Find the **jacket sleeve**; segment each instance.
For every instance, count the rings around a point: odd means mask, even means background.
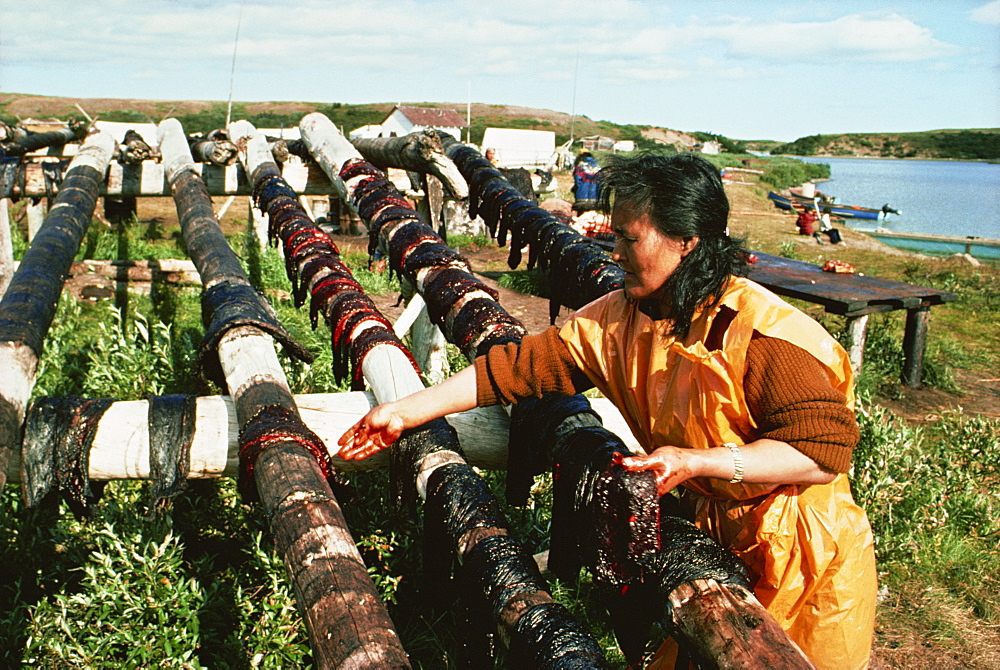
[[[821,363],[806,351],[784,340],[764,336],[755,332],[747,352],[747,367],[743,384],[749,408],[758,426],[758,437],[786,442],[811,458],[827,471],[842,473],[850,469],[853,449],[861,438],[854,413],[847,405],[845,396],[830,384]]]
[[[578,370],[568,349],[558,335],[558,329],[553,326],[541,333],[525,336],[520,343],[511,343],[493,348],[475,360],[477,384],[477,402],[479,406],[515,403],[519,398],[538,397],[546,393],[575,394],[592,387],[592,383]]]

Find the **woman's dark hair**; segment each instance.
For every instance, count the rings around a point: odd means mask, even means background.
[[[613,158],[611,163],[597,174],[601,184],[600,207],[608,215],[614,205],[624,206],[638,214],[649,212],[652,222],[663,234],[683,238],[699,237],[699,243],[684,258],[664,286],[665,294],[672,297],[664,317],[672,320],[671,334],[682,338],[688,334],[695,310],[700,306],[712,307],[717,303],[726,287],[730,276],[745,274],[747,253],[741,239],[729,237],[727,228],[729,205],[718,170],[710,162],[691,154],[645,154],[631,158]]]

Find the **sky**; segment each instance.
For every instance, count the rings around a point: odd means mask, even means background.
[[[618,0],[353,0],[0,0],[0,92],[72,97],[183,100],[228,100],[247,101],[304,101],[322,103],[447,102],[463,113],[467,102],[538,107],[609,121],[715,133],[738,139],[790,140],[815,133],[920,131],[947,128],[1000,127],[1000,0],[867,0],[680,0],[658,1]]]

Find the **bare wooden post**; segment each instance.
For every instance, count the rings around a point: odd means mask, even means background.
[[[0,198],[0,297],[2,297],[14,273],[14,264],[12,242],[11,222],[9,215],[9,198]]]
[[[929,306],[923,305],[919,307],[907,310],[903,342],[904,360],[902,374],[902,384],[911,387],[919,387],[922,379],[923,362],[929,322]]]
[[[371,581],[336,500],[313,457],[299,444],[291,440],[265,450],[258,459],[255,476],[260,497],[274,533],[277,546],[293,579],[298,602],[306,622],[318,668],[410,668],[393,625]],[[219,344],[219,354],[241,425],[253,418],[264,403],[279,404],[299,416],[272,345],[263,343],[257,329],[235,328]],[[260,163],[273,161],[265,140],[248,122],[231,123],[229,134],[241,148],[240,158],[250,175]]]
[[[268,224],[266,215],[254,206],[252,198],[248,200],[248,219],[251,223],[254,236],[258,243],[260,249],[265,249],[268,241]]]
[[[29,243],[32,241],[44,222],[46,215],[46,203],[45,199],[29,199],[26,204],[27,226],[28,239]]]
[[[860,315],[862,316],[847,317],[846,329],[848,342],[848,353],[854,374],[855,378],[861,373],[863,361],[864,349],[866,341],[867,326],[869,315]]]
[[[33,388],[45,336],[52,322],[67,271],[83,239],[97,200],[99,188],[114,149],[114,139],[108,134],[100,133],[88,139],[71,163],[50,214],[27,250],[0,303],[0,489],[6,480],[7,465],[13,448],[19,444],[26,405]]]

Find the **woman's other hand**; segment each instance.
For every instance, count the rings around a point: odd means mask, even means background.
[[[658,448],[648,455],[642,455],[624,458],[622,464],[625,470],[636,472],[650,470],[655,474],[658,495],[664,495],[681,483],[700,474],[695,468],[699,454],[697,450],[680,448],[671,446],[665,446]]]

